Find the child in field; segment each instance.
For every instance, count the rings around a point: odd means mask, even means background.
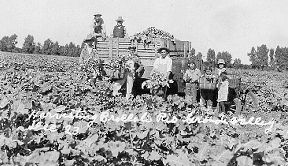
[[[211,67],[207,67],[205,70],[205,71],[204,75],[201,76],[200,81],[200,87],[201,99],[200,104],[202,105],[206,105],[206,107],[210,109],[211,107],[216,105],[216,99],[214,102],[215,97],[215,93],[217,77],[212,73],[212,69]]]
[[[185,73],[183,77],[183,81],[184,80],[186,84],[185,91],[185,97],[191,99],[192,99],[192,103],[194,104],[196,103],[197,91],[198,81],[201,75],[201,74],[200,70],[196,68],[196,65],[194,61],[189,60],[188,63],[188,68]]]
[[[219,104],[219,113],[223,112],[226,113],[227,113],[228,109],[229,109],[227,104],[226,104],[228,100],[229,84],[229,83],[228,79],[227,74],[226,72],[222,72],[220,75],[219,79],[218,90],[218,97],[217,101]]]

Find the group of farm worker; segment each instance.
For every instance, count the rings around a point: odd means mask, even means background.
[[[138,79],[136,78],[141,78],[143,74],[145,69],[140,60],[138,55],[135,53],[136,49],[136,47],[129,47],[129,53],[127,57],[126,64],[129,66],[133,65],[131,66],[133,67],[128,67],[125,69],[129,69],[124,72],[124,79],[119,82],[116,86],[119,86],[114,89],[116,93],[123,85],[126,86],[126,97],[127,99],[133,96],[133,91],[132,91],[134,88],[134,92],[137,91],[137,88],[141,87],[141,85],[138,85],[139,87],[133,87],[133,85],[135,86],[134,81]],[[164,75],[167,79],[172,79],[172,60],[168,55],[170,51],[168,48],[162,47],[156,51],[162,55],[156,59],[153,65],[153,68],[151,72],[152,74],[154,71]]]
[[[216,96],[219,106],[219,111],[224,112],[228,110],[226,102],[228,99],[228,92],[229,84],[225,66],[225,61],[222,59],[218,59],[217,67],[215,71],[212,70],[212,67],[206,67],[203,75],[200,70],[196,68],[196,63],[190,59],[188,62],[188,69],[184,72],[183,80],[186,84],[185,91],[185,97],[192,100],[193,103],[196,103],[197,91],[199,88],[199,83],[207,82],[217,82],[217,88],[208,88],[200,89],[200,105],[208,107],[215,106],[217,103],[213,102]],[[130,98],[132,95],[132,91],[135,79],[139,78],[143,75],[144,71],[144,67],[141,62],[137,54],[135,54],[136,48],[131,46],[128,48],[129,52],[127,58],[129,59],[125,62],[131,62],[132,67],[124,73],[124,77],[117,85],[114,90],[113,94],[118,93],[118,91],[123,85],[126,86],[126,98]],[[84,61],[85,53],[90,58],[98,58],[96,57],[91,57],[91,55],[97,55],[92,53],[94,44],[94,47],[98,40],[102,40],[106,38],[106,32],[103,19],[101,18],[102,14],[95,14],[93,24],[91,27],[91,32],[84,41],[86,45],[86,49],[82,50],[80,61]],[[172,79],[172,60],[169,55],[170,51],[168,48],[163,47],[156,50],[160,55],[155,61],[153,65],[152,74],[155,70],[163,74],[168,80]],[[123,25],[124,20],[120,17],[116,20],[117,24],[113,30],[113,38],[123,38],[127,36],[126,29]]]
[[[205,89],[201,89],[200,92],[201,97],[200,100],[200,104],[208,108],[212,106],[219,104],[219,112],[225,112],[229,109],[227,107],[229,83],[226,71],[225,61],[222,59],[218,59],[217,67],[214,72],[210,66],[206,67],[203,75],[197,67],[196,69],[196,64],[193,60],[189,59],[188,62],[188,67],[183,76],[183,80],[186,84],[185,91],[185,97],[191,100],[193,104],[197,103],[196,96],[197,98],[197,91],[199,84],[205,82],[208,84],[210,82],[217,86],[217,88]],[[129,47],[129,53],[128,57],[134,62],[131,63],[133,66],[132,70],[126,72],[126,75],[120,84],[118,90],[120,89],[120,86],[126,85],[126,98],[129,98],[133,96],[133,92],[132,89],[138,87],[133,87],[135,79],[139,78],[143,75],[144,71],[144,67],[141,62],[138,56],[135,52],[136,47]],[[172,60],[169,55],[170,51],[167,47],[161,47],[156,51],[161,55],[154,61],[153,68],[151,72],[152,73],[155,71],[164,75],[168,80],[172,79]],[[217,103],[213,102],[216,96],[217,100]]]
[[[206,106],[208,108],[212,106],[216,106],[218,104],[212,101],[217,101],[219,105],[219,112],[225,112],[228,110],[227,106],[228,108],[227,100],[228,102],[229,83],[226,70],[225,62],[223,59],[219,59],[217,65],[217,67],[214,72],[211,66],[206,67],[204,70],[204,74],[202,74],[200,70],[196,68],[196,64],[194,61],[190,60],[188,62],[188,68],[184,74],[183,79],[186,84],[185,90],[185,94],[186,98],[190,98],[194,104],[195,102],[196,104],[197,90],[199,87],[200,91],[200,103],[202,106]],[[208,87],[210,86],[214,86],[214,85],[218,88]],[[200,88],[199,86],[200,83]]]
[[[105,40],[107,36],[106,34],[106,30],[105,26],[104,21],[101,14],[96,14],[95,13],[93,22],[90,26],[90,31],[85,40],[84,41],[84,50],[83,48],[80,57],[80,63],[84,63],[86,61],[91,58],[97,58],[96,55],[95,50],[97,42],[97,41],[101,41]],[[115,38],[123,38],[128,36],[126,29],[126,28],[123,24],[124,21],[122,17],[120,15],[116,20],[117,24],[114,27],[112,37]]]
[[[136,49],[136,47],[134,46],[129,46],[128,49],[129,53],[128,54],[125,58],[125,66],[123,79],[117,80],[119,81],[114,82],[113,90],[113,94],[114,96],[120,93],[118,92],[124,85],[126,88],[126,98],[128,99],[133,96],[133,89],[134,87],[134,92],[136,87],[132,86],[134,85],[134,81],[140,78],[141,78],[144,73],[145,70],[144,67],[141,62],[139,56],[135,53]]]

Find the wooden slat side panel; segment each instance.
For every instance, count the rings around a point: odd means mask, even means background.
[[[147,51],[145,50],[149,51],[153,51],[154,53],[155,49],[153,48],[145,48],[147,49],[142,48],[138,48],[138,51]]]
[[[147,44],[145,48],[143,42],[137,43],[136,42],[138,49],[150,48],[153,49],[165,46],[172,50],[182,50],[183,52],[184,44],[188,49],[190,45],[190,42],[188,41],[182,41],[178,40],[174,41],[163,39],[155,39],[155,41],[156,43],[148,45]],[[117,44],[117,38],[110,38],[104,41],[98,41],[97,44],[100,47],[104,47],[108,45],[109,45],[109,41],[112,41],[112,46],[116,48]],[[119,38],[119,47],[123,47],[132,45],[130,39],[124,38]]]

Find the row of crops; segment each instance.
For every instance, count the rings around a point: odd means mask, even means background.
[[[127,100],[123,97],[111,97],[110,82],[104,81],[91,82],[90,73],[80,69],[76,58],[48,57],[37,55],[26,55],[1,53],[0,58],[1,63],[0,70],[0,89],[1,93],[0,106],[0,165],[45,165],[49,166],[58,165],[115,165],[120,166],[139,165],[174,165],[178,166],[211,165],[223,166],[272,165],[285,165],[288,161],[288,120],[287,116],[288,102],[288,73],[266,72],[247,70],[238,70],[234,72],[240,75],[245,83],[251,87],[258,98],[260,106],[258,110],[247,110],[238,115],[229,114],[224,116],[215,116],[212,110],[202,109],[191,104],[189,100],[176,96],[169,96],[166,102],[160,97],[148,95],[138,96],[132,100]],[[188,117],[204,117],[212,120],[204,122],[194,121],[186,122]],[[265,122],[273,122],[272,125],[251,125],[256,123],[256,118],[260,119]],[[239,120],[234,123],[214,123],[211,121],[228,121],[234,118]],[[141,118],[144,114],[146,118],[133,122],[134,117]],[[173,123],[173,116],[178,120]],[[246,123],[240,120],[238,119],[246,119]],[[109,111],[109,116],[103,116]],[[128,116],[134,114],[133,118]]]

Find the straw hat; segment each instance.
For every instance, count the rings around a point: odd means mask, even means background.
[[[94,14],[94,16],[98,16],[101,17],[102,15],[98,13],[96,14]]]
[[[123,16],[119,16],[116,20],[116,22],[124,22],[124,21],[122,17]]]
[[[92,42],[94,39],[93,35],[92,34],[88,34],[86,38],[85,38],[83,42],[86,43]]]
[[[219,59],[218,62],[218,64],[225,64],[225,63],[224,59]]]
[[[164,50],[168,53],[170,53],[170,50],[169,49],[165,47],[162,47],[158,49],[157,52],[160,53],[161,53],[162,50]]]

